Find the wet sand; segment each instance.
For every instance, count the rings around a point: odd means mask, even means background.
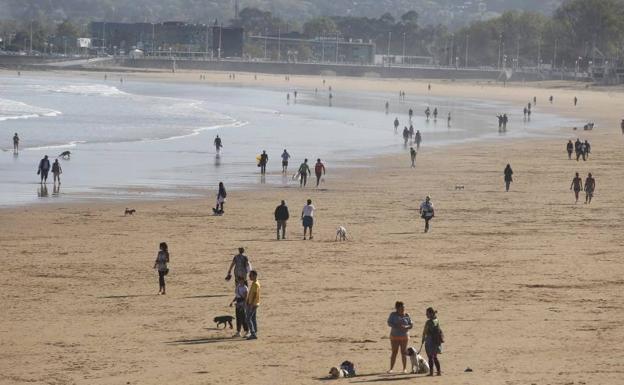
[[[624,98],[618,93],[520,87],[492,87],[469,84],[433,84],[433,93],[492,97],[522,104],[536,93],[539,108],[598,122],[595,131],[579,133],[593,144],[589,162],[568,161],[564,140],[545,139],[475,144],[433,149],[425,145],[418,154],[416,170],[409,169],[409,154],[374,159],[372,168],[329,171],[321,190],[262,186],[252,191],[231,191],[223,218],[210,215],[214,197],[163,202],[42,205],[1,210],[0,235],[4,272],[1,288],[0,349],[0,383],[101,384],[233,384],[247,381],[262,384],[320,384],[330,368],[345,360],[353,361],[362,376],[341,382],[428,382],[438,384],[620,384],[624,375],[624,307],[621,253],[624,243],[624,214],[622,136],[618,125]],[[416,323],[410,345],[419,345],[425,307],[436,307],[447,340],[441,359],[444,377],[430,379],[388,374],[389,344],[386,320],[395,300],[403,300]],[[260,276],[262,291],[258,341],[231,339],[232,330],[216,330],[212,317],[234,313],[227,305],[233,296],[233,284],[222,280],[237,246],[244,246]],[[427,83],[375,80],[332,79],[333,88],[405,89],[409,95]],[[172,259],[167,296],[157,296],[157,277],[152,267],[159,241],[168,241]],[[592,205],[575,204],[569,185],[575,171],[595,174],[597,187]],[[306,198],[311,198],[318,209],[314,241],[302,241],[299,214]],[[291,212],[287,241],[275,241],[273,210],[282,198],[288,202]],[[425,234],[416,209],[426,194],[431,195],[437,211],[429,234]],[[502,171],[509,162],[515,171],[511,191],[505,194]],[[347,226],[351,240],[343,243],[333,241],[337,225]],[[123,216],[125,206],[137,209],[136,216]],[[319,79],[291,77],[291,82],[315,82]],[[198,74],[176,74],[176,80],[191,79]],[[551,92],[556,97],[553,107],[544,103]],[[572,108],[571,97],[579,95],[579,107]],[[576,138],[570,128],[562,128],[562,134]]]

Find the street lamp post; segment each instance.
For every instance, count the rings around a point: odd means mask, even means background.
[[[339,34],[340,33],[336,32],[336,53],[335,62],[338,63],[338,59],[339,43]]]
[[[267,28],[265,28],[264,38],[265,36],[264,43],[264,56],[265,62],[267,59]]]
[[[469,39],[469,34],[466,34],[465,54],[465,66],[467,69],[468,65],[468,61]]]
[[[402,53],[403,59],[402,57],[402,62],[404,65],[406,50],[406,34],[404,31],[403,36],[403,45]]]
[[[499,71],[501,67],[501,56],[502,50],[501,52],[502,40],[502,32],[499,36],[499,42],[498,59],[498,67]]]
[[[281,59],[281,28],[282,27],[278,26],[278,53],[277,57],[278,63]]]
[[[388,64],[390,67],[390,54],[391,36],[392,34],[390,30],[388,33],[388,38],[387,55]]]

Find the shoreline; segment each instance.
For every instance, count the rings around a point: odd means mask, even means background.
[[[1,209],[0,244],[6,253],[4,268],[10,279],[0,281],[0,304],[5,310],[2,321],[5,370],[0,375],[0,383],[163,384],[239,384],[238,372],[258,384],[318,384],[332,367],[345,360],[354,361],[359,376],[347,381],[420,381],[420,375],[387,375],[390,346],[386,321],[395,301],[403,301],[415,324],[410,345],[418,347],[426,307],[437,308],[447,341],[441,358],[443,377],[431,379],[432,383],[465,385],[584,384],[617,385],[624,370],[624,303],[622,298],[624,203],[620,185],[624,178],[623,137],[616,125],[624,95],[586,94],[575,109],[556,92],[513,89],[512,100],[525,100],[528,95],[556,94],[554,109],[581,119],[586,116],[598,123],[593,131],[569,131],[570,138],[580,135],[593,143],[588,162],[568,160],[563,139],[516,140],[432,149],[424,146],[412,171],[407,153],[374,158],[374,167],[350,169],[337,175],[331,169],[322,190],[266,187],[229,193],[224,216],[216,217],[209,212],[214,200],[202,198],[136,203],[137,214],[124,217],[122,202]],[[262,285],[258,341],[232,339],[233,330],[216,329],[212,317],[231,313],[232,284],[222,279],[238,246],[245,247]],[[166,296],[156,296],[157,277],[151,269],[158,243],[168,241],[172,260]],[[598,187],[592,205],[575,204],[569,185],[574,172],[595,174]],[[299,212],[308,197],[316,204],[315,241],[302,241]],[[276,241],[273,209],[285,198],[291,211],[286,241]],[[431,195],[437,212],[430,233],[424,234],[417,207],[425,195]],[[503,167],[510,162],[515,174],[510,193],[504,192]],[[350,241],[334,242],[336,226],[346,226]],[[458,88],[457,93],[468,94],[480,88]]]

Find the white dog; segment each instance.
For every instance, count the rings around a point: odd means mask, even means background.
[[[346,241],[347,239],[347,231],[345,227],[343,226],[339,226],[336,231],[336,236],[335,240]]]
[[[418,352],[415,348],[409,347],[407,350],[407,354],[410,358],[412,369],[412,373],[418,374],[422,374],[429,373],[430,369],[428,363]]]

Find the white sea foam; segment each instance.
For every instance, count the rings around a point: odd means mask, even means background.
[[[157,139],[149,139],[146,141],[157,141],[161,140],[164,141],[181,139],[195,136],[199,135],[203,131],[215,130],[223,128],[234,127],[243,127],[249,123],[245,121],[239,121],[235,120],[230,123],[211,126],[197,128],[191,131],[190,133],[181,135],[173,136],[165,138]]]
[[[47,89],[52,92],[71,94],[90,96],[121,96],[128,95],[127,93],[120,90],[117,87],[100,84],[81,84],[77,85],[69,85],[56,88]]]
[[[62,144],[48,145],[41,146],[35,147],[29,147],[24,150],[37,150],[56,149],[73,148],[80,144],[85,143],[87,142],[85,141],[70,141],[72,142]]]
[[[42,117],[54,117],[62,114],[62,112],[51,109],[33,106],[22,102],[0,98],[0,121],[35,118]]]

